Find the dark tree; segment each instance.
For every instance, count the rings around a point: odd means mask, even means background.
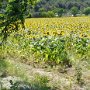
[[[89,15],[90,13],[90,7],[88,7],[84,9],[84,13],[85,15]]]
[[[71,14],[72,12],[73,16],[77,16],[75,15],[78,14],[78,8],[76,7],[72,7],[71,10]]]
[[[7,3],[7,7],[6,5],[5,11],[6,12],[2,13],[3,19],[3,21],[1,17],[0,22],[0,35],[2,36],[3,40],[3,41],[7,39],[7,38],[10,34],[11,33],[18,30],[20,25],[21,25],[24,30],[25,28],[24,24],[25,20],[24,15],[27,9],[27,5],[29,4],[33,5],[34,4],[36,0],[8,0]]]

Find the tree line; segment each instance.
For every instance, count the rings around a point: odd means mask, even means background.
[[[73,15],[74,16],[81,15],[86,14],[84,15],[89,15],[90,13],[90,0],[42,0],[36,4],[34,8],[31,9],[31,16],[29,13],[30,16],[28,17],[32,16],[30,17],[54,17],[57,16],[55,17],[59,16],[57,17],[65,16],[69,16]]]

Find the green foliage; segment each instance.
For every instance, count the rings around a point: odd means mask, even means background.
[[[5,13],[3,13],[3,18],[1,15],[0,19],[1,18],[0,21],[1,21],[0,24],[0,32],[1,34],[0,35],[2,36],[3,40],[6,40],[7,38],[10,34],[11,33],[18,30],[18,28],[22,26],[23,29],[25,29],[25,28],[24,24],[25,20],[24,16],[27,8],[27,5],[30,4],[30,5],[34,4],[36,0],[32,1],[33,0],[9,0],[7,3],[7,5],[5,9]],[[1,19],[4,19],[3,22]]]
[[[53,11],[48,11],[47,13],[48,17],[54,17],[55,16]]]
[[[58,14],[59,17],[63,16],[61,15],[64,14],[65,10],[62,8],[57,8],[53,11]]]
[[[76,45],[77,53],[81,54],[82,56],[86,54],[88,51],[88,39],[86,38],[81,38],[76,41]]]
[[[7,6],[6,9],[6,11],[4,17],[4,21],[1,23],[0,28],[3,30],[1,32],[3,36],[3,39],[5,39],[9,36],[7,35],[10,35],[10,33],[16,30],[18,30],[19,26],[19,24],[22,24],[23,29],[24,27],[24,19],[23,15],[25,10],[26,10],[26,4],[24,3],[23,5],[21,1],[17,0],[12,0],[14,1],[10,1]]]
[[[48,36],[42,37],[31,39],[25,39],[22,35],[20,36],[15,37],[15,39],[14,37],[8,41],[6,47],[5,46],[6,50],[5,48],[6,54],[8,51],[8,55],[10,55],[10,57],[19,58],[21,58],[22,61],[20,62],[24,62],[29,63],[29,61],[31,62],[30,60],[32,60],[32,62],[40,63],[44,62],[45,63],[51,65],[49,66],[54,66],[58,64],[60,64],[66,67],[70,67],[72,66],[72,62],[76,62],[73,60],[76,60],[78,57],[79,61],[80,59],[81,61],[84,56],[87,58],[88,58],[90,45],[89,44],[89,39],[87,38],[73,37],[73,33],[72,36],[65,37],[61,36],[63,37],[57,36]],[[14,41],[13,40],[14,38]]]
[[[49,65],[51,64],[52,66],[57,64],[61,64],[60,63],[66,66],[71,67],[71,65],[70,56],[75,55],[73,56],[78,55],[80,56],[80,58],[84,56],[85,55],[87,55],[89,49],[88,48],[88,38],[83,38],[85,39],[81,38],[77,37],[78,38],[73,39],[73,37],[69,37],[71,38],[67,37],[66,38],[60,37],[56,37],[48,36],[46,37],[41,38],[31,41],[31,42],[30,46],[32,54],[34,54],[34,55],[36,59],[36,61],[40,62],[45,61],[43,62],[49,63]]]
[[[59,17],[60,15],[61,17],[63,12],[63,15],[67,15],[67,14],[71,15],[71,8],[76,7],[77,7],[80,12],[83,13],[83,9],[86,7],[89,7],[90,5],[90,1],[88,0],[39,0],[41,1],[36,4],[34,9],[31,10],[34,12],[31,12],[35,14],[31,17],[36,17],[37,13],[45,12],[46,10],[46,12],[51,11],[58,9],[61,9],[59,13]],[[44,11],[40,10],[43,9],[44,9]],[[40,15],[37,16],[40,17]],[[74,12],[76,12],[75,10]]]
[[[40,8],[39,10],[40,12],[44,12],[46,10],[44,8]]]
[[[53,17],[55,16],[53,11],[47,11],[49,12],[43,11],[45,12],[41,12],[39,16],[40,17],[50,17],[48,18]]]
[[[90,7],[88,7],[84,9],[84,13],[85,15],[89,15],[90,13]]]
[[[77,13],[78,15],[78,8],[76,7],[72,7],[71,10],[71,12],[75,17]]]
[[[31,46],[31,49],[38,60],[38,57],[40,62],[40,60],[43,61],[43,59],[46,63],[49,62],[47,63],[51,63],[51,65],[55,65],[61,63],[62,63],[69,66],[69,62],[70,64],[69,59],[67,56],[68,56],[66,51],[65,50],[65,42],[64,38],[56,37],[46,37],[38,39],[37,39],[33,42],[31,44],[32,48]]]

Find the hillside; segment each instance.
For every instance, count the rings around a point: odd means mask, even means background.
[[[74,15],[78,14],[80,16],[86,13],[84,13],[85,11],[85,9],[89,7],[89,15],[90,13],[90,0],[38,0],[38,1],[35,5],[34,3],[34,7],[33,5],[32,7],[30,3],[27,7],[26,13],[25,11],[24,15],[25,13],[25,17],[51,17],[60,16],[58,17],[65,16],[69,16],[73,15],[73,12],[76,14]],[[7,1],[3,0],[2,6],[0,3],[0,13],[5,13],[6,10],[5,9],[7,5]],[[74,11],[73,9],[74,6]]]
[[[61,11],[65,14],[63,15],[70,15],[71,13],[71,8],[73,7],[77,7],[78,9],[78,14],[82,14],[84,9],[85,8],[90,6],[90,0],[41,0],[41,1],[37,3],[35,7],[32,11],[32,13],[31,13],[33,17],[42,17],[46,14],[41,12],[45,12],[52,11],[51,13],[49,12],[50,15],[53,11],[55,13],[56,12],[57,14],[58,10],[60,13]],[[60,10],[58,9],[62,9],[65,11]]]

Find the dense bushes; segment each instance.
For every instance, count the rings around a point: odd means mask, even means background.
[[[36,4],[34,9],[32,9],[33,12],[31,13],[35,12],[34,13],[35,16],[31,16],[33,17],[37,16],[35,14],[37,14],[37,12],[42,13],[46,12],[44,13],[47,14],[48,14],[48,11],[53,11],[54,13],[54,17],[55,15],[58,16],[63,16],[61,15],[65,16],[69,16],[67,15],[71,16],[72,13],[74,15],[72,16],[77,16],[77,14],[81,14],[79,15],[83,14],[88,15],[88,10],[85,9],[90,6],[90,1],[88,0],[54,0],[56,1],[52,0],[42,0]],[[57,14],[58,15],[55,14],[56,12]],[[44,17],[46,16],[41,16]],[[40,15],[39,16],[40,18]]]
[[[85,15],[89,15],[90,13],[90,7],[88,7],[84,9],[84,13]]]
[[[77,38],[75,39],[69,37],[65,38],[61,37],[54,37],[48,36],[50,37],[45,37],[37,39],[31,42],[30,47],[31,45],[30,49],[31,47],[31,51],[34,55],[36,59],[39,62],[45,61],[45,62],[50,64],[53,65],[60,64],[60,63],[66,66],[70,67],[71,65],[71,61],[70,54],[72,57],[72,53],[73,54],[77,53],[76,54],[81,56],[82,58],[82,56],[87,54],[88,50],[88,39]],[[74,39],[71,41],[69,40]],[[74,53],[71,52],[73,51]]]

